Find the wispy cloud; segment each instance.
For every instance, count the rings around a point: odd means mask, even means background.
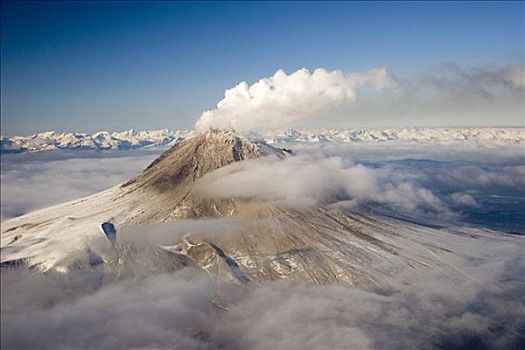
[[[485,98],[496,98],[501,89],[513,90],[522,93],[525,88],[525,67],[521,64],[512,64],[504,66],[488,65],[484,66],[466,67],[453,63],[448,63],[434,66],[432,70],[429,70],[421,80],[420,84],[430,86],[442,91],[447,91],[452,95],[460,93],[462,96],[471,95],[478,95]]]
[[[371,205],[412,218],[453,222],[482,219],[476,212],[488,211],[496,215],[491,220],[498,228],[519,231],[520,221],[525,219],[518,211],[520,200],[524,195],[524,160],[520,146],[488,148],[466,146],[458,153],[453,146],[393,145],[387,148],[377,145],[329,145],[299,145],[295,150],[296,155],[283,162],[267,159],[239,163],[219,170],[205,177],[199,185],[200,193],[206,196],[229,197],[252,197],[287,205],[341,205],[354,208],[364,205]],[[104,158],[61,158],[65,154],[39,154],[2,157],[1,181],[2,219],[20,215],[36,209],[82,197],[113,186],[130,178],[145,168],[156,155],[139,153],[133,156],[115,153],[98,154]],[[506,196],[510,204],[501,203],[498,196]],[[510,210],[512,215],[497,215]]]

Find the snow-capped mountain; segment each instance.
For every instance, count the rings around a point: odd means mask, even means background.
[[[226,197],[203,193],[200,184],[211,176],[218,176],[225,167],[238,165],[242,161],[265,161],[257,158],[273,157],[277,163],[291,158],[289,152],[261,142],[254,142],[229,132],[209,131],[175,144],[149,165],[142,173],[122,184],[88,197],[33,212],[2,223],[1,244],[3,266],[27,266],[37,270],[66,272],[104,267],[114,272],[115,276],[144,275],[174,271],[188,266],[208,272],[217,281],[241,284],[255,283],[284,279],[319,284],[333,283],[377,287],[406,283],[433,271],[454,281],[469,279],[467,273],[459,269],[452,261],[482,255],[487,243],[497,241],[520,249],[524,243],[521,237],[483,230],[430,227],[393,218],[374,212],[363,212],[321,205],[300,205],[292,207],[255,198]],[[410,266],[409,275],[398,275],[395,271]],[[103,230],[104,224],[117,231],[109,234]]]
[[[97,228],[101,223],[110,220],[121,230],[128,226],[169,222],[187,218],[220,216],[222,212],[231,212],[236,210],[238,203],[226,200],[210,201],[198,197],[194,191],[194,183],[207,173],[237,161],[268,156],[283,158],[288,153],[263,143],[255,143],[236,136],[229,132],[208,132],[178,143],[155,160],[140,174],[124,183],[86,198],[41,210],[2,223],[1,247],[2,251],[2,262],[20,262],[42,270],[56,269],[60,271],[89,267],[94,260],[108,262],[112,257],[112,252],[105,247],[105,238]],[[181,257],[175,252],[168,253],[158,263],[158,269],[168,269]],[[29,230],[25,222],[41,222]],[[132,254],[125,249],[120,255]]]
[[[337,143],[399,142],[410,143],[420,142],[445,144],[456,143],[464,143],[478,145],[494,145],[523,144],[525,140],[525,128],[382,128],[330,129],[294,129],[278,130],[249,135],[254,138],[263,140],[270,144],[295,142],[310,143],[328,142]],[[178,142],[195,135],[196,131],[188,130],[170,130],[166,129],[147,131],[137,131],[132,129],[121,132],[100,131],[93,134],[79,133],[59,133],[51,131],[28,136],[0,137],[1,153],[16,153],[55,150],[125,150],[141,148],[167,148]]]
[[[525,128],[380,128],[358,128],[354,129],[309,129],[301,130],[291,129],[269,132],[263,134],[264,139],[269,143],[305,142],[305,143],[328,142],[350,143],[355,142],[431,142],[443,144],[459,142],[463,143],[480,144],[519,144],[525,142]]]
[[[168,147],[174,143],[196,134],[192,131],[184,130],[171,131],[166,129],[147,131],[137,131],[131,129],[121,132],[115,132],[101,131],[93,134],[79,133],[59,133],[52,131],[44,132],[26,137],[21,136],[7,137],[1,137],[1,153],[13,153],[32,152],[56,150],[125,150],[141,148]]]

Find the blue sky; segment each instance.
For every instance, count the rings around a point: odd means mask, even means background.
[[[467,66],[519,63],[524,61],[524,2],[518,2],[375,2],[302,3],[296,2],[250,3],[118,2],[70,2],[1,2],[1,94],[2,134],[27,134],[43,130],[76,131],[169,128],[191,128],[203,110],[212,108],[224,96],[224,90],[243,80],[252,82],[281,68],[290,73],[302,67],[336,69],[348,72],[366,70],[386,64],[396,76],[407,79],[436,64],[450,62]],[[517,124],[517,117],[493,116],[495,124]],[[459,124],[479,124],[474,117]],[[489,118],[480,124],[491,123]]]

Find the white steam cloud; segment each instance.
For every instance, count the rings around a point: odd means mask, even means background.
[[[195,128],[199,130],[206,130],[210,128],[231,129],[242,132],[291,126],[297,122],[308,119],[323,111],[328,110],[343,102],[353,102],[358,99],[359,89],[367,86],[374,89],[399,89],[400,85],[396,79],[385,66],[370,71],[347,74],[339,70],[331,71],[321,68],[316,69],[312,72],[304,68],[288,75],[283,70],[279,70],[271,77],[263,78],[251,85],[244,81],[232,88],[225,91],[225,96],[217,105],[216,109],[204,112],[196,123]]]
[[[386,66],[364,72],[345,73],[339,70],[331,71],[319,68],[311,72],[304,68],[290,74],[279,70],[272,76],[261,79],[251,85],[244,81],[227,91],[215,109],[204,111],[195,125],[196,130],[206,130],[210,128],[231,129],[241,132],[260,131],[291,127],[345,128],[359,126],[403,126],[424,125],[431,126],[454,125],[523,125],[523,111],[525,107],[525,67],[521,62],[502,65],[489,64],[476,66],[467,66],[451,62],[428,66],[411,76],[402,76],[399,81]]]

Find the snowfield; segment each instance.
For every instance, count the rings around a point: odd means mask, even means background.
[[[520,145],[525,143],[525,128],[518,127],[508,128],[380,128],[328,129],[292,129],[278,130],[248,135],[252,138],[261,139],[271,144],[299,142],[304,143],[371,143],[382,142],[415,143],[420,142],[442,144],[450,144],[457,143],[484,146],[491,146]],[[11,153],[36,152],[54,150],[126,150],[142,148],[168,148],[176,143],[196,135],[194,130],[170,130],[166,129],[147,131],[138,131],[132,129],[121,132],[100,131],[93,134],[81,133],[58,133],[53,131],[43,132],[30,136],[2,136],[0,140],[2,154]]]

